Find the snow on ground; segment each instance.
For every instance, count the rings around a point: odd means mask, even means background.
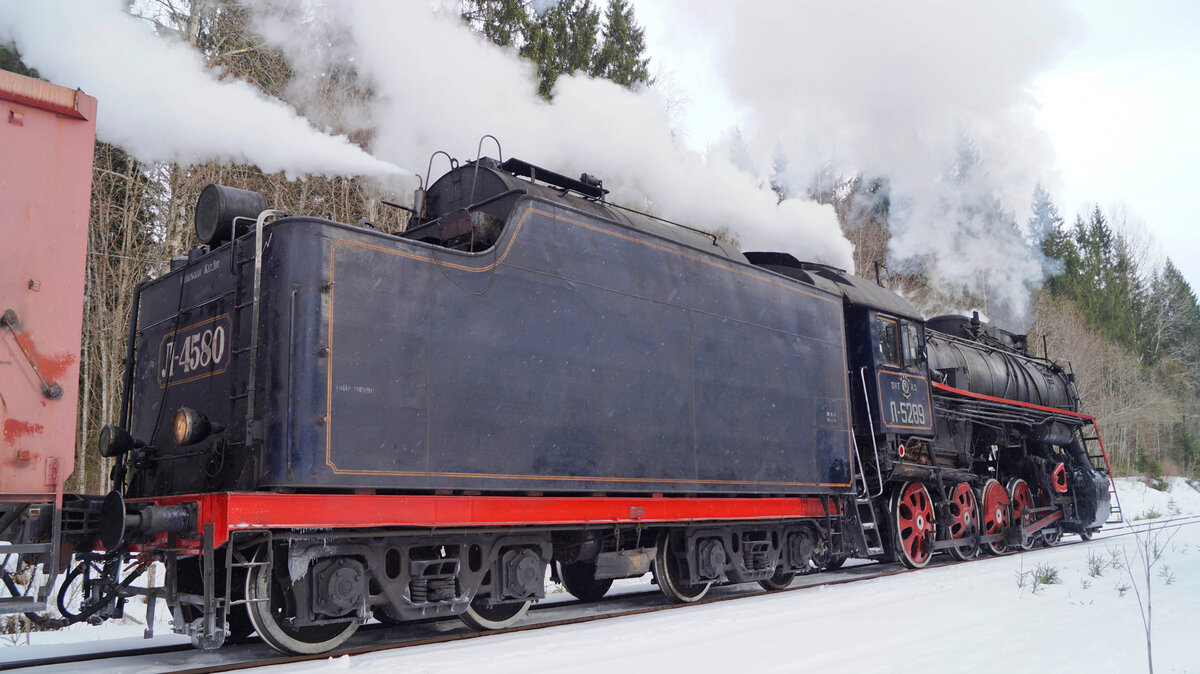
[[[857,672],[979,672],[1048,671],[1133,672],[1146,670],[1145,635],[1136,591],[1146,597],[1145,573],[1138,575],[1136,590],[1124,562],[1138,563],[1138,538],[1118,535],[1126,528],[1112,527],[1091,543],[1035,551],[1025,555],[982,559],[970,564],[931,568],[918,573],[779,594],[746,596],[737,600],[615,619],[287,666],[286,672],[365,671],[441,672],[474,669],[485,663],[489,672],[606,671],[623,667],[664,671],[714,671],[754,667],[755,671],[788,672],[814,668],[852,669]],[[1166,545],[1162,559],[1150,574],[1155,662],[1158,672],[1200,672],[1200,654],[1194,642],[1200,621],[1200,524],[1164,527],[1162,517],[1134,523]],[[1200,514],[1200,490],[1181,478],[1168,478],[1166,492],[1150,489],[1135,479],[1118,480],[1119,495],[1128,520],[1149,514]],[[0,648],[0,661],[38,657],[38,645],[63,639],[90,639],[98,628],[79,627],[56,635],[33,634],[33,647]],[[1030,578],[1036,570],[1057,572],[1058,582],[1034,588]],[[621,591],[648,589],[647,580],[624,581]]]
[[[1127,520],[1152,519],[1157,516],[1171,516],[1176,513],[1200,513],[1200,482],[1179,477],[1168,477],[1163,479],[1167,486],[1166,492],[1149,487],[1148,481],[1141,478],[1117,478],[1118,496]]]

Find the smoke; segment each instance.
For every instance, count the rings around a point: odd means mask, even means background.
[[[727,153],[711,153],[706,157],[683,149],[674,137],[665,103],[653,89],[632,90],[581,75],[558,78],[552,103],[537,96],[533,66],[512,50],[495,46],[466,27],[453,4],[327,1],[317,0],[298,9],[293,2],[254,3],[255,29],[285,54],[301,85],[290,93],[301,95],[312,88],[305,84],[336,68],[352,67],[374,92],[364,121],[373,131],[372,149],[379,157],[424,172],[432,150],[445,149],[458,158],[475,158],[480,137],[491,133],[502,142],[504,157],[516,156],[565,174],[591,173],[603,179],[613,201],[654,211],[658,215],[730,235],[746,250],[780,250],[846,267],[852,264],[850,244],[841,236],[832,208],[794,199],[777,205],[776,196],[756,177],[737,170]],[[484,155],[498,152],[490,141],[483,146]]]
[[[778,147],[787,158],[791,193],[803,193],[817,174],[888,176],[892,197],[890,257],[893,270],[920,262],[929,277],[955,295],[964,290],[987,298],[990,313],[1020,323],[1028,313],[1029,288],[1041,284],[1042,266],[1026,247],[1018,224],[1025,221],[1036,181],[1052,187],[1056,181],[1051,143],[1032,121],[1038,104],[1031,82],[1063,53],[1074,34],[1075,21],[1060,3],[945,3],[931,0],[901,3],[884,0],[829,2],[763,1],[731,8],[719,0],[662,0],[644,7],[650,44],[664,58],[693,54],[696,43],[710,44],[711,89],[723,92],[740,114],[739,125],[744,142],[760,167],[769,167]],[[965,173],[960,161],[964,143],[977,155]]]
[[[24,61],[55,83],[77,87],[100,99],[96,133],[102,141],[118,145],[144,162],[168,161],[190,163],[214,160],[254,164],[266,172],[337,175],[395,175],[404,170],[371,156],[344,137],[323,134],[281,101],[266,97],[249,84],[233,79],[220,81],[205,66],[201,55],[180,39],[156,37],[149,23],[125,13],[119,0],[0,2],[0,42],[15,43]]]

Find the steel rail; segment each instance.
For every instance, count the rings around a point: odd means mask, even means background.
[[[479,638],[502,634],[509,634],[685,608],[692,606],[739,600],[766,594],[797,592],[907,574],[924,570],[965,564],[994,557],[982,554],[974,559],[959,561],[946,558],[921,569],[895,568],[874,573],[849,576],[852,572],[871,565],[858,565],[823,573],[835,576],[829,580],[772,591],[755,591],[710,598],[687,604],[666,604],[515,626],[506,629],[480,632],[466,632],[337,649],[320,654],[289,656],[283,655],[239,662],[211,663],[192,668],[170,668],[171,674],[198,674],[202,672],[229,672],[268,666],[307,662]],[[47,658],[27,661],[0,663],[0,671],[132,657],[167,654],[194,650],[191,645],[181,644]],[[1092,539],[1056,544],[1052,548],[1061,548],[1135,535],[1142,532],[1137,528],[1154,528],[1200,524],[1200,514],[1132,521],[1120,529],[1113,529],[1111,534]],[[616,603],[624,599],[659,595],[659,590],[620,594],[609,598],[603,603]],[[580,605],[581,601],[566,601],[532,607],[538,610],[550,610]],[[1040,547],[1027,551],[1017,551],[1002,556],[1014,556],[1051,548]],[[440,618],[423,621],[412,621],[406,624],[434,623],[453,619]],[[396,628],[390,625],[370,625],[370,631]]]

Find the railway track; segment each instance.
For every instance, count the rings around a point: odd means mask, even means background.
[[[767,594],[761,590],[746,591],[748,584],[712,588],[709,598],[693,604],[667,604],[658,590],[638,591],[612,595],[601,602],[557,601],[535,605],[524,622],[511,628],[487,632],[471,632],[456,619],[417,621],[399,627],[376,624],[364,626],[352,640],[356,645],[317,655],[284,657],[256,639],[211,653],[198,652],[189,645],[166,645],[2,663],[0,671],[53,672],[61,668],[92,662],[107,671],[168,672],[175,674],[235,671],[273,665],[284,665],[507,634],[532,631],[622,617],[682,609],[694,605],[727,602]],[[847,584],[921,571],[902,567],[898,564],[864,562],[834,571],[797,577],[792,586],[774,593],[801,592],[815,588]],[[1095,542],[1130,537],[1151,527],[1192,525],[1200,523],[1200,514],[1131,522],[1096,537]],[[939,568],[970,563],[977,560],[957,561],[940,555],[928,568]],[[1077,540],[1055,546],[1059,548],[1077,545],[1088,541]]]

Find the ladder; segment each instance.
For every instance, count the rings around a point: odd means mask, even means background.
[[[1095,436],[1085,435],[1082,428],[1079,429],[1079,437],[1083,448],[1094,468],[1103,465],[1109,479],[1109,496],[1110,510],[1109,517],[1105,524],[1117,524],[1124,521],[1123,514],[1112,473],[1108,461],[1098,427],[1093,421],[1092,426]],[[1095,442],[1095,450],[1091,444]]]
[[[854,497],[855,505],[855,518],[859,525],[855,530],[858,547],[866,551],[868,557],[883,555],[885,551],[869,485],[866,478],[856,440],[854,440],[854,454],[857,467],[854,482],[856,489]]]

